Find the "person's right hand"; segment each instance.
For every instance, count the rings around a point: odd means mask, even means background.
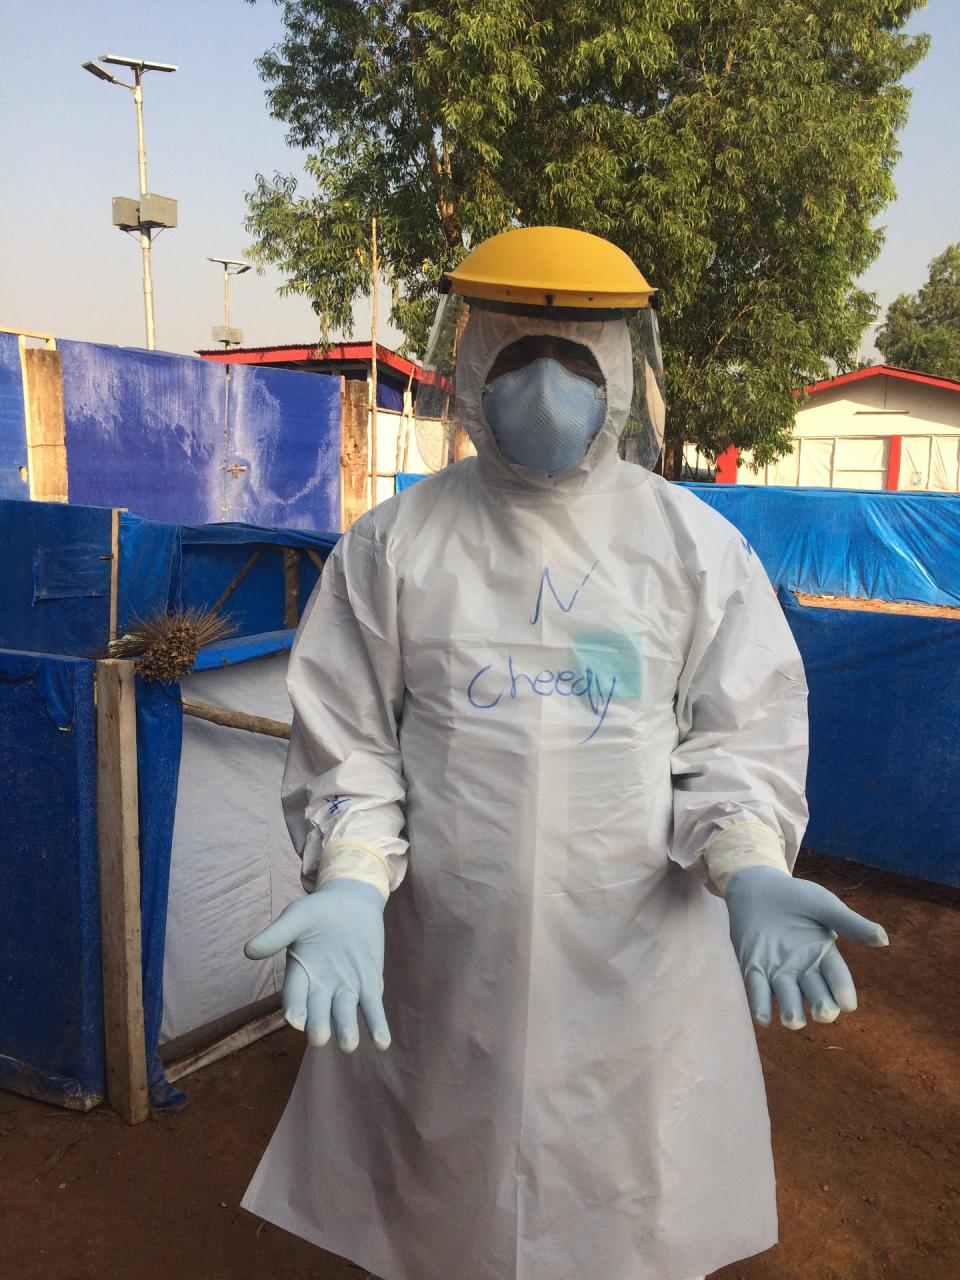
[[[264,959],[287,948],[286,967],[282,993],[283,1012],[289,1025],[306,1032],[311,1045],[322,1046],[329,1041],[332,1026],[341,1050],[352,1053],[359,1045],[358,1001],[374,1043],[380,1050],[388,1049],[391,1039],[382,1001],[384,948],[383,897],[374,885],[346,878],[329,880],[315,892],[289,905],[269,926],[247,942],[244,951],[249,959]]]

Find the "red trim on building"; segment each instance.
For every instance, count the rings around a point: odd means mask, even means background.
[[[716,484],[738,484],[738,468],[739,448],[732,446],[717,457]]]
[[[810,395],[869,378],[880,376],[888,376],[893,378],[956,392],[960,392],[960,380],[938,377],[899,367],[883,365],[877,365],[858,369],[831,379],[824,380],[810,385],[806,389]]]
[[[298,363],[323,364],[337,364],[349,362],[371,363],[372,355],[372,343],[337,343],[324,349],[314,345],[292,344],[277,346],[224,349],[201,349],[196,352],[201,358],[214,362],[259,365]],[[420,380],[423,372],[419,366],[377,343],[377,363],[409,379],[412,372],[414,380]]]
[[[903,435],[891,435],[889,439],[887,475],[885,482],[885,489],[891,491],[898,491],[899,487]]]

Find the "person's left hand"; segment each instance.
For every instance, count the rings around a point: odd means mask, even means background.
[[[768,1027],[772,1016],[772,996],[776,996],[782,1025],[794,1030],[805,1026],[804,997],[816,1022],[831,1023],[843,1012],[852,1012],[858,1005],[853,979],[835,944],[839,935],[871,947],[887,947],[887,934],[881,926],[852,911],[837,896],[814,882],[796,879],[772,866],[755,866],[736,872],[730,879],[724,896],[729,911],[731,936],[745,983],[753,1016],[758,1023]]]

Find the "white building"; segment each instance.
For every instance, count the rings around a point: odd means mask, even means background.
[[[750,453],[743,454],[737,467],[737,451],[731,450],[718,461],[717,482],[878,490],[960,492],[960,381],[878,364],[811,385],[797,412],[792,452],[756,472],[750,467]]]

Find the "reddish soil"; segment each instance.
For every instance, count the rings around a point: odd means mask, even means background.
[[[776,1250],[717,1272],[713,1280],[958,1280],[960,1265],[960,892],[808,855],[800,870],[838,892],[857,910],[884,923],[892,939],[889,951],[847,949],[861,994],[861,1010],[829,1027],[811,1026],[796,1034],[777,1028],[759,1033],[775,1134],[782,1242]],[[182,1112],[130,1129],[104,1108],[82,1117],[0,1092],[0,1280],[359,1280],[355,1268],[240,1211],[239,1200],[292,1087],[303,1039],[287,1029],[188,1079],[189,1104]],[[627,1277],[584,1277],[588,1280],[631,1280]]]

